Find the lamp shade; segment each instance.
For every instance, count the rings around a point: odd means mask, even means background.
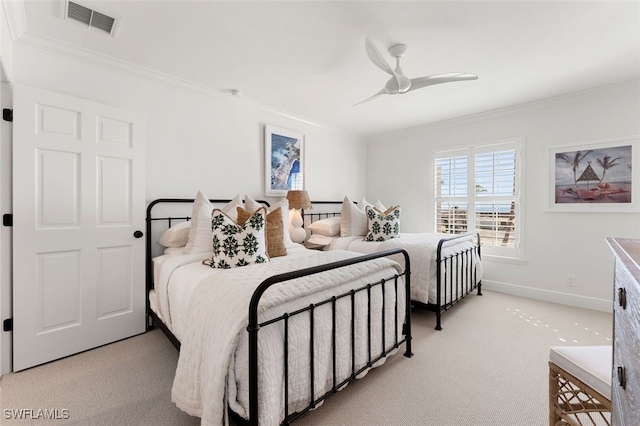
[[[312,207],[308,194],[306,190],[291,190],[287,192],[286,198],[289,203],[289,208],[294,209],[311,209]]]

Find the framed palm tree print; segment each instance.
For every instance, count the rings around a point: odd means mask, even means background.
[[[633,168],[634,162],[637,169],[640,146],[640,136],[633,137],[604,140],[552,148],[548,149],[549,179],[549,210],[561,212],[639,212],[640,184],[637,173]]]

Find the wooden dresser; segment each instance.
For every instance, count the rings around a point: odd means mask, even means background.
[[[614,328],[612,390],[612,425],[621,426],[631,426],[640,425],[640,240],[608,238],[607,242],[615,254],[614,303]]]

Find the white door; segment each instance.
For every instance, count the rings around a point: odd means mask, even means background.
[[[14,332],[13,370],[17,371],[145,332],[144,238],[134,237],[135,230],[144,230],[145,129],[143,120],[136,114],[105,105],[26,86],[14,85],[13,189],[13,304]]]

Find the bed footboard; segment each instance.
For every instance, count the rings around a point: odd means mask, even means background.
[[[442,330],[441,321],[442,314],[469,294],[477,289],[477,295],[482,295],[482,284],[477,273],[481,259],[481,243],[479,233],[471,232],[462,234],[453,235],[440,240],[437,247],[436,260],[437,273],[435,283],[430,279],[427,285],[431,286],[436,285],[437,289],[436,303],[417,300],[412,300],[412,306],[428,309],[436,313],[436,330]],[[343,201],[313,201],[312,204],[321,212],[315,213],[304,213],[304,223],[306,227],[317,220],[340,216],[339,208]],[[462,239],[468,239],[472,237],[475,241],[472,247],[465,248],[454,253],[444,253],[445,249]]]
[[[478,265],[481,259],[480,233],[465,233],[449,238],[442,238],[438,244],[436,258],[437,301],[435,306],[436,318],[436,330],[442,330],[441,323],[441,314],[460,301],[477,288],[477,295],[481,296],[481,282],[478,278]],[[450,254],[446,256],[443,251],[447,244],[467,238],[475,236],[476,243],[472,246]]]
[[[258,391],[259,387],[258,378],[259,365],[258,356],[258,337],[261,328],[280,321],[284,326],[284,402],[285,418],[282,424],[288,424],[316,406],[369,368],[405,343],[404,356],[409,357],[413,355],[411,350],[410,263],[408,253],[402,249],[390,250],[272,276],[261,283],[253,294],[249,308],[249,323],[247,329],[249,337],[249,424],[257,426],[259,409]],[[354,289],[343,294],[337,294],[328,299],[301,309],[261,323],[258,317],[258,306],[261,298],[265,291],[275,284],[309,275],[368,261],[372,259],[389,256],[394,254],[403,254],[405,262],[404,272],[390,279],[368,284],[360,288]],[[307,407],[294,413],[289,413],[289,397],[288,322],[292,317],[305,312],[309,317],[310,351],[310,401]],[[314,375],[314,310],[324,305],[330,305],[332,314],[331,332],[333,380],[331,388],[319,397],[316,397]],[[351,300],[351,373],[346,379],[338,379],[336,371],[336,302],[344,297]],[[366,294],[369,310],[367,314],[368,332],[368,359],[366,365],[358,370],[355,366],[355,342],[356,338],[354,300],[357,293]],[[382,336],[372,336],[371,291],[379,285],[382,290]],[[385,286],[391,286],[394,290],[393,294],[397,296],[399,285],[404,285],[405,300],[404,319],[398,311],[397,297],[394,297],[395,303],[394,318],[385,318]],[[386,321],[395,321],[393,344],[389,347],[384,325]],[[372,339],[382,339],[381,352],[372,354]],[[404,337],[398,335],[398,321],[403,321],[402,331]],[[404,284],[399,279],[404,275]]]

